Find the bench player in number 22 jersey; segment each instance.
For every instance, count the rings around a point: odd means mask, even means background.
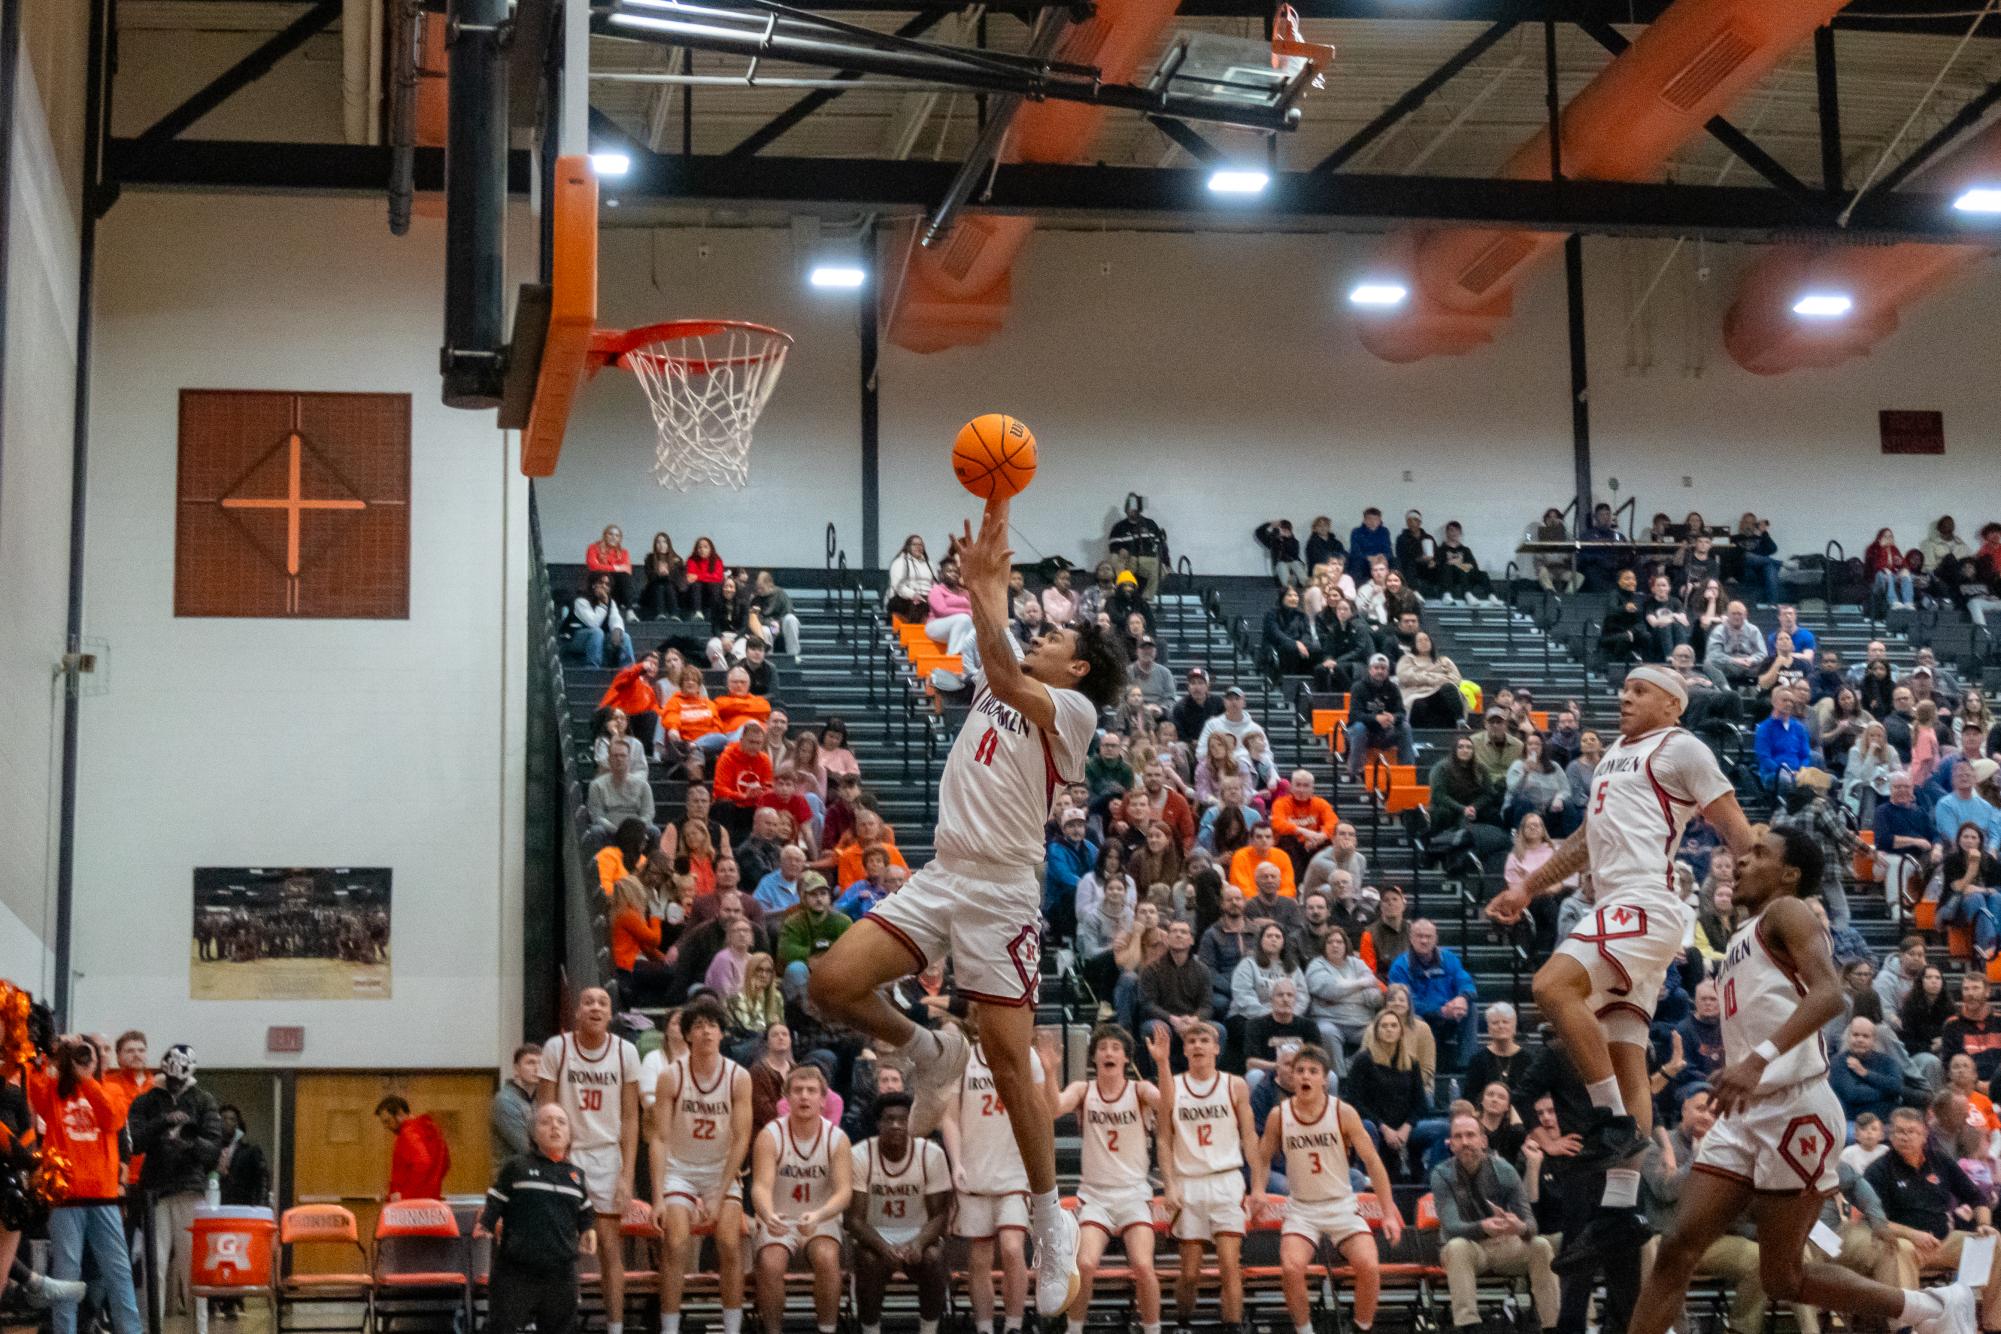
[[[1501,892],[1488,906],[1489,915],[1507,924],[1519,920],[1532,897],[1550,893],[1588,864],[1596,886],[1595,908],[1536,973],[1534,999],[1562,1040],[1597,1112],[1586,1146],[1594,1157],[1615,1165],[1642,1149],[1651,1131],[1651,1098],[1646,1063],[1651,1019],[1665,973],[1684,948],[1693,915],[1676,893],[1674,857],[1689,818],[1699,809],[1734,853],[1744,854],[1752,833],[1731,787],[1706,745],[1677,724],[1688,695],[1677,675],[1648,664],[1631,670],[1620,694],[1620,735],[1594,768],[1584,825],[1519,886]]]
[[[1837,1156],[1844,1139],[1844,1111],[1828,1084],[1828,1059],[1820,1030],[1845,1008],[1842,984],[1833,964],[1827,931],[1798,895],[1819,892],[1824,858],[1812,835],[1801,829],[1762,830],[1739,862],[1735,907],[1743,922],[1728,944],[1722,971],[1724,1068],[1713,1084],[1719,1119],[1702,1141],[1680,1199],[1675,1230],[1664,1240],[1630,1323],[1629,1334],[1665,1334],[1704,1252],[1748,1211],[1756,1225],[1763,1290],[1777,1301],[1863,1317],[1874,1327],[1912,1327],[1919,1334],[1973,1334],[1978,1328],[1973,1291],[1958,1282],[1936,1292],[1904,1291],[1828,1263],[1803,1259],[1825,1195],[1837,1187]]]
[[[810,971],[809,997],[825,1016],[898,1049],[914,1070],[920,1132],[927,1131],[959,1082],[968,1051],[963,1035],[918,1029],[880,995],[877,989],[951,954],[958,990],[980,1007],[979,1030],[998,1094],[1011,1106],[1036,1106],[1031,1053],[1040,958],[1038,865],[1044,855],[1043,831],[1056,785],[1080,778],[1100,709],[1111,706],[1127,685],[1123,653],[1094,627],[1052,629],[1018,658],[1008,627],[1008,500],[988,500],[976,537],[969,523],[955,543],[984,675],[942,774],[934,859],[842,936]],[[1037,1264],[1037,1308],[1046,1320],[1068,1309],[1077,1291],[1077,1226],[1057,1202],[1053,1128],[1044,1116],[1012,1117],[1012,1128],[1027,1176]]]

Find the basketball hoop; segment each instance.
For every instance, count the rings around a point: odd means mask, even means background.
[[[657,430],[655,474],[659,485],[685,491],[698,482],[742,489],[748,481],[748,457],[753,428],[775,388],[793,340],[789,334],[767,326],[735,320],[679,320],[622,331],[600,330],[592,336],[589,358],[592,373],[612,364],[633,372],[647,398]]]

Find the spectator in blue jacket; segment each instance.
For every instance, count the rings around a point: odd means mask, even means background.
[[[1712,978],[1697,982],[1693,995],[1692,1011],[1675,1027],[1682,1039],[1682,1053],[1685,1064],[1683,1078],[1686,1083],[1708,1082],[1724,1065],[1724,1051],[1721,1030],[1721,1007],[1718,986]]]
[[[1779,792],[1790,790],[1798,771],[1814,764],[1813,746],[1804,725],[1793,716],[1794,700],[1792,691],[1784,689],[1772,692],[1772,715],[1758,725],[1755,736],[1755,749],[1761,783],[1768,789]]]
[[[1455,953],[1439,946],[1436,923],[1423,918],[1412,921],[1408,949],[1390,965],[1388,983],[1409,987],[1413,1012],[1429,1024],[1442,1045],[1449,1040],[1453,1043],[1449,1056],[1441,1051],[1441,1063],[1446,1069],[1459,1070],[1477,1045],[1477,985]]]
[[[1933,825],[1937,841],[1945,845],[1952,844],[1962,824],[1971,823],[1981,830],[1989,851],[2001,850],[2001,812],[1975,791],[1975,765],[1959,764],[1952,768],[1952,792],[1938,801],[1933,811]]]
[[[1362,523],[1351,530],[1349,542],[1349,565],[1359,571],[1366,571],[1370,556],[1380,555],[1387,560],[1394,561],[1393,538],[1383,524],[1381,509],[1372,506],[1364,510]]]
[[[1886,1118],[1902,1102],[1903,1076],[1894,1058],[1876,1047],[1875,1025],[1871,1020],[1859,1016],[1850,1021],[1844,1047],[1831,1064],[1829,1081],[1851,1124],[1862,1114],[1869,1113]]]
[[[1072,807],[1064,810],[1060,823],[1060,837],[1050,842],[1046,849],[1043,913],[1059,939],[1068,939],[1076,924],[1075,901],[1079,878],[1096,866],[1100,848],[1086,837],[1087,815],[1082,808]]]

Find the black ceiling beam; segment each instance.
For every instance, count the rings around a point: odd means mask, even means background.
[[[175,139],[158,142],[114,138],[106,145],[105,177],[126,188],[180,189],[222,191],[345,193],[381,194],[389,178],[391,150],[387,146]],[[422,147],[415,149],[414,184],[418,191],[440,191],[445,180],[443,149]],[[527,195],[533,156],[524,149],[508,153],[508,192]]]
[[[1412,222],[1611,235],[1694,236],[1736,241],[1822,240],[1839,243],[1990,243],[2001,239],[2001,227],[1969,221],[1940,198],[1912,193],[1864,198],[1845,229],[1835,223],[1840,203],[1816,192],[1806,200],[1766,188],[1578,181],[1558,182],[1298,171],[1276,174],[1263,196],[1221,202],[1206,189],[1208,170],[1016,163],[1001,165],[974,212],[1053,218],[1140,220],[1215,229],[1379,232]],[[628,217],[650,205],[722,206],[797,211],[921,210],[935,202],[957,169],[954,163],[854,159],[667,155],[636,164],[615,190]]]
[[[1369,122],[1358,130],[1317,164],[1315,171],[1336,171],[1422,104],[1454,77],[1508,34],[1515,26],[1514,20],[1504,19],[1495,22]]]
[[[1875,193],[1894,191],[1909,178],[1929,165],[1955,144],[1960,137],[1982,119],[1989,110],[2001,101],[2001,81],[1996,81],[1971,100],[1943,126],[1882,177],[1872,188]]]
[[[1779,189],[1804,197],[1816,193],[1727,119],[1720,115],[1710,118],[1705,125],[1706,131],[1741,161]],[[1610,24],[1600,20],[1584,20],[1576,25],[1617,57],[1625,52],[1632,44]]]
[[[1227,161],[1227,155],[1186,122],[1167,117],[1149,116],[1147,121],[1166,137],[1185,151],[1197,162],[1204,165],[1214,165]]]
[[[321,0],[138,135],[140,141],[157,142],[174,138],[245,87],[259,80],[309,39],[329,27],[343,12],[343,0]]]
[[[726,156],[745,157],[760,152],[815,112],[844,95],[847,89],[822,89],[808,93],[730,149]],[[936,10],[917,14],[894,30],[899,38],[914,38],[925,33],[953,11]],[[859,71],[844,71],[832,76],[846,82],[859,81],[862,76]]]

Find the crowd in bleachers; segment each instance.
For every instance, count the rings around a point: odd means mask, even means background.
[[[1371,508],[1343,543],[1323,516],[1300,538],[1285,519],[1258,527],[1278,587],[1246,672],[1305,681],[1341,715],[1330,751],[1282,757],[1245,691],[1186,659],[1154,611],[1168,559],[1168,535],[1134,496],[1088,577],[1059,562],[1017,571],[1009,594],[1013,637],[1024,646],[1053,626],[1094,622],[1127,649],[1131,688],[1103,722],[1083,779],[1053,803],[1043,875],[1045,935],[1102,1019],[1122,1026],[1141,1075],[1164,1079],[1150,1048],[1158,1038],[1177,1070],[1190,1031],[1214,1033],[1222,1067],[1247,1077],[1258,1126],[1295,1087],[1294,1060],[1309,1045],[1332,1053],[1330,1076],[1397,1181],[1453,1189],[1458,1119],[1469,1117],[1547,1231],[1577,1137],[1564,1110],[1582,1095],[1547,1035],[1522,1034],[1510,995],[1484,995],[1465,961],[1363,853],[1356,826],[1376,764],[1417,765],[1425,734],[1427,799],[1405,819],[1427,856],[1492,889],[1523,882],[1578,825],[1605,741],[1575,700],[1544,710],[1527,681],[1469,680],[1445,650],[1433,607],[1496,608],[1501,595],[1452,522],[1433,540],[1414,509],[1394,534]],[[1786,563],[1766,523],[1747,513],[1733,531],[1660,517],[1631,542],[1603,506],[1573,534],[1553,510],[1528,535],[1590,544],[1534,560],[1534,581],[1559,596],[1584,590],[1605,600],[1594,660],[1615,679],[1637,662],[1667,664],[1689,689],[1686,723],[1741,766],[1741,788],[1777,821],[1808,829],[1826,853],[1821,905],[1851,999],[1828,1033],[1836,1089],[1854,1121],[1842,1196],[1864,1221],[1837,1210],[1846,1264],[1910,1280],[1935,1258],[1908,1220],[1882,1214],[1897,1113],[1916,1111],[1927,1137],[1991,1206],[2001,1171],[2001,1012],[1989,1012],[1983,975],[2001,943],[2001,728],[1961,666],[1887,632],[1854,664],[1816,641],[1815,616],[1784,600]],[[588,555],[593,585],[572,610],[575,649],[590,663],[624,663],[601,700],[590,799],[622,1001],[666,1010],[665,1051],[677,1050],[675,1011],[708,993],[721,1004],[724,1049],[754,1072],[765,1122],[797,1063],[823,1070],[829,1116],[858,1141],[872,1131],[875,1103],[909,1073],[813,1014],[804,985],[814,959],[909,872],[836,720],[794,730],[767,666],[771,649],[796,653],[797,620],[768,574],[728,573],[705,538],[685,562],[662,533],[643,564],[640,589],[614,529]],[[1653,1077],[1660,1134],[1647,1166],[1649,1210],[1664,1227],[1711,1114],[1707,1081],[1722,1060],[1714,973],[1732,926],[1733,858],[1698,818],[1676,869],[1698,926],[1657,1002]],[[1864,592],[1880,615],[1921,603],[1980,622],[2001,586],[2001,524],[1969,551],[1942,519],[1921,552],[1867,555]],[[979,667],[956,564],[912,534],[891,561],[884,609],[932,642],[921,682],[949,704]],[[1588,872],[1516,928],[1531,958],[1547,954],[1592,904]],[[898,986],[894,1001],[921,1024],[963,1018],[946,965]],[[1734,1322],[1755,1330],[1764,1317],[1751,1238],[1710,1267],[1738,1284]],[[1885,954],[1857,930],[1855,892],[1878,893],[1908,935]],[[667,619],[667,641],[648,653],[589,619]],[[681,779],[675,809],[654,809],[651,767]],[[674,627],[692,614],[710,633],[682,642]],[[702,665],[728,674],[713,698]]]

